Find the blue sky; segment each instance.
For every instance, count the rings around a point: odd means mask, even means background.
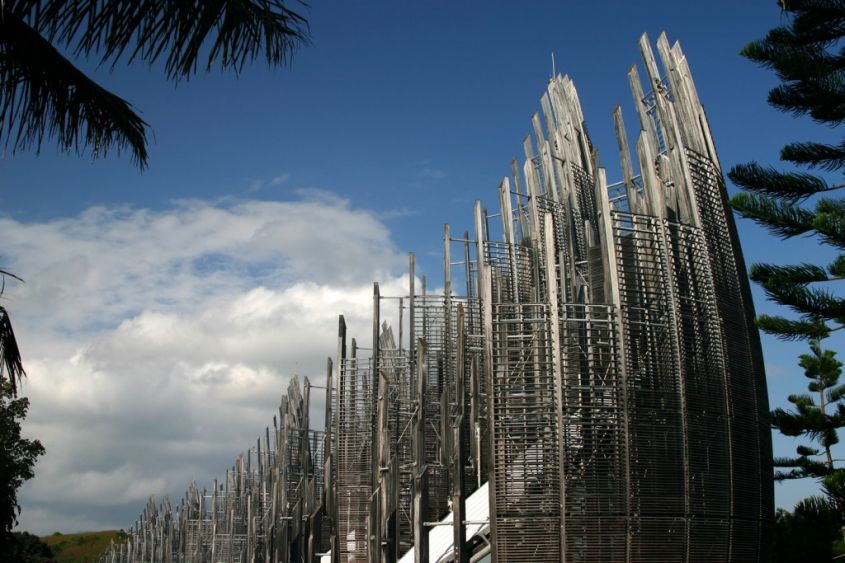
[[[204,72],[177,86],[166,82],[160,69],[137,66],[108,71],[83,62],[101,83],[133,104],[153,129],[149,169],[139,173],[126,154],[99,159],[59,153],[48,141],[39,154],[21,152],[0,157],[0,264],[29,282],[6,289],[6,305],[12,312],[30,376],[24,391],[33,399],[26,432],[42,438],[49,452],[37,467],[38,476],[22,490],[22,527],[41,533],[130,526],[149,494],[179,496],[192,478],[207,483],[270,422],[281,390],[292,372],[320,379],[325,355],[332,354],[335,316],[344,311],[365,340],[371,280],[380,278],[395,295],[403,292],[404,253],[415,251],[423,273],[440,282],[441,224],[451,222],[454,232],[471,228],[471,204],[477,197],[493,207],[496,186],[518,154],[550,72],[553,51],[557,69],[575,79],[591,136],[611,181],[620,177],[610,112],[621,103],[630,129],[636,121],[625,73],[639,58],[636,41],[644,31],[654,40],[661,31],[682,43],[708,115],[723,167],[751,160],[773,163],[786,140],[834,138],[833,131],[776,112],[764,103],[775,77],[738,56],[741,46],[783,21],[775,2],[596,2],[317,2],[307,11],[314,44],[297,51],[291,68],[272,71],[259,62],[238,76]],[[823,255],[812,240],[779,243],[744,221],[739,226],[748,262],[814,259]],[[803,391],[804,381],[794,366],[803,346],[764,340],[772,404],[784,404],[787,393]],[[817,488],[810,482],[777,486],[777,504],[788,507]],[[791,442],[776,438],[776,453],[790,454]],[[758,311],[774,311],[758,298]]]

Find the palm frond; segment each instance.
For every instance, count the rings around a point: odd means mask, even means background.
[[[205,59],[205,69],[210,70],[217,65],[224,70],[240,71],[245,63],[262,58],[271,66],[288,64],[297,47],[310,41],[307,20],[302,14],[292,9],[282,0],[96,0],[83,3],[60,0],[21,0],[17,3],[34,19],[36,28],[51,40],[69,47],[78,55],[97,55],[103,63],[139,60],[151,64],[163,58],[168,79],[177,80],[194,74],[201,59]]]
[[[7,312],[5,308],[0,305],[0,371],[0,380],[4,372],[11,385],[13,397],[17,392],[17,386],[26,374],[24,370],[20,353],[12,326]]]
[[[88,78],[63,56],[43,37],[7,6],[0,19],[0,141],[14,150],[34,147],[39,150],[47,136],[56,137],[62,150],[81,152],[89,146],[96,157],[113,149],[131,149],[135,161],[142,167],[147,163],[146,134],[147,124],[133,111],[127,102],[104,89]]]
[[[24,280],[18,276],[12,273],[2,269],[0,269],[0,277],[5,277],[7,276],[12,278],[24,284]]]

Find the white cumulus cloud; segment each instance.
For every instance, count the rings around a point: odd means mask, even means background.
[[[218,474],[271,423],[280,396],[294,372],[322,384],[326,357],[335,353],[338,314],[344,314],[351,329],[368,345],[372,310],[372,280],[381,279],[384,295],[406,293],[405,258],[393,245],[388,229],[374,214],[326,191],[300,189],[292,201],[183,201],[163,210],[93,207],[78,215],[38,223],[0,217],[4,242],[0,255],[3,266],[28,280],[6,290],[7,302],[24,356],[28,377],[23,390],[32,402],[24,433],[42,440],[48,452],[36,467],[36,478],[23,487],[21,528],[39,533],[130,526],[150,495],[180,496],[192,479],[205,484]]]

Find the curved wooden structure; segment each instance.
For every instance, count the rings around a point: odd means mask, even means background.
[[[619,108],[614,113],[623,173],[622,181],[609,186],[588,136],[575,87],[565,75],[550,80],[523,146],[524,158],[499,185],[500,227],[478,201],[474,210],[474,236],[444,234],[444,294],[418,291],[412,257],[409,293],[390,300],[375,285],[371,349],[347,348],[346,326],[341,316],[337,359],[328,366],[326,433],[308,430],[308,383],[303,396],[295,382],[282,404],[279,424],[208,493],[192,487],[176,514],[150,505],[125,546],[113,546],[104,561],[306,561],[361,562],[396,562],[404,553],[418,561],[429,561],[429,529],[446,525],[454,528],[446,561],[601,563],[620,562],[769,561],[773,513],[771,445],[765,377],[748,282],[714,144],[683,53],[662,35],[657,42],[662,74],[645,35],[639,43],[647,76],[644,87],[634,66],[629,77],[641,130],[632,156]],[[466,520],[466,498],[485,483],[489,498],[483,522]],[[381,319],[383,309],[399,304],[399,338]]]

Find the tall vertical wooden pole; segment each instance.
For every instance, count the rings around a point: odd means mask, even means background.
[[[401,355],[403,348],[403,339],[404,331],[403,327],[404,315],[404,298],[399,296],[398,323],[398,349]]]
[[[476,481],[475,484],[476,488],[481,487],[484,465],[482,458],[482,430],[480,412],[481,403],[480,392],[480,382],[479,355],[474,353],[470,363],[470,426],[471,454],[473,461],[473,472]]]
[[[381,563],[395,563],[397,556],[397,536],[395,526],[396,522],[395,508],[393,504],[391,464],[392,465],[388,419],[389,384],[387,371],[379,370],[378,406],[377,411],[377,426],[378,438],[376,443],[377,447],[378,472],[377,476],[378,486],[377,495],[378,499],[379,549]]]
[[[440,406],[440,458],[444,466],[448,469],[451,451],[450,442],[451,435],[450,416],[450,406],[451,400],[449,382],[448,382],[453,343],[451,328],[452,328],[452,299],[451,276],[451,244],[450,225],[445,224],[443,233],[444,257],[444,299],[443,358],[439,376]]]
[[[333,437],[327,443],[331,457],[326,463],[327,473],[326,487],[328,511],[330,522],[330,547],[332,555],[332,563],[340,563],[339,513],[338,508],[336,475],[334,471],[337,453],[334,445],[340,437]],[[337,376],[335,395],[339,403],[345,395],[346,384],[347,330],[344,316],[340,314],[338,322],[338,345],[336,370]],[[333,422],[327,413],[326,428],[331,428]],[[331,407],[330,399],[326,406]]]
[[[645,95],[637,66],[633,64],[628,73],[628,79],[638,117],[639,119],[642,132],[646,132],[645,141],[648,143],[651,154],[656,155],[659,151],[657,144],[657,130],[654,123],[648,113],[645,103]],[[639,153],[639,147],[636,152]],[[641,167],[641,173],[643,172]]]
[[[326,521],[328,525],[330,538],[334,535],[335,524],[333,484],[332,467],[334,456],[332,445],[334,437],[333,432],[333,401],[332,397],[333,381],[333,360],[328,356],[326,366],[325,426],[323,460],[323,492],[321,501],[323,512],[326,516]],[[329,549],[333,548],[330,540]]]
[[[278,492],[280,496],[280,513],[283,520],[278,523],[280,531],[278,538],[279,554],[278,563],[288,563],[290,559],[290,519],[289,500],[287,496],[287,487],[289,460],[287,456],[288,440],[290,428],[289,405],[287,397],[283,395],[280,407],[280,435],[279,448],[280,472],[279,476],[280,484]],[[242,473],[242,468],[238,470]]]
[[[558,444],[558,475],[560,486],[560,529],[561,563],[566,563],[566,501],[565,478],[565,446],[563,392],[564,388],[562,380],[561,363],[559,314],[558,309],[558,295],[554,240],[553,233],[553,218],[551,213],[544,213],[545,247],[543,251],[545,255],[546,276],[548,285],[549,320],[553,376],[555,395],[555,404]]]
[[[485,261],[485,251],[484,247],[485,233],[483,226],[483,216],[480,201],[476,200],[474,208],[474,214],[477,243],[478,275],[478,290],[483,319],[483,334],[484,342],[483,346],[485,378],[487,383],[487,408],[489,445],[485,462],[487,468],[489,496],[490,533],[491,541],[491,559],[493,563],[498,563],[498,554],[496,538],[497,527],[496,520],[496,494],[495,477],[492,456],[495,440],[496,427],[493,415],[493,370],[492,295],[490,266]]]
[[[378,405],[381,387],[379,363],[380,298],[379,283],[375,282],[373,286],[373,316],[371,362],[371,408],[373,413],[371,427],[371,481],[372,493],[370,499],[370,506],[368,526],[369,547],[368,551],[370,563],[380,563],[382,533],[378,490],[380,486],[380,453],[378,447],[380,440],[380,423],[378,415],[379,409]]]
[[[470,381],[469,386],[470,408],[468,425],[470,440],[470,453],[472,460],[473,474],[476,478],[476,487],[480,487],[482,474],[481,446],[480,403],[480,387],[478,379],[478,373],[477,354],[474,354],[470,364]],[[468,301],[473,298],[473,289],[471,266],[471,257],[468,231],[464,231],[464,259]],[[474,324],[473,329],[479,330]]]
[[[466,296],[468,300],[473,298],[471,271],[469,241],[469,234],[466,230],[463,237],[464,239],[463,246],[464,244],[464,264],[466,283]]]
[[[447,306],[446,311],[446,317],[448,322],[448,320],[450,313],[449,306],[451,303],[452,294],[451,287],[451,246],[450,225],[445,223],[443,234],[444,256],[444,294],[445,302]],[[446,331],[449,327],[447,322]]]
[[[517,201],[517,212],[518,222],[520,229],[520,240],[524,239],[531,236],[524,207],[527,202],[523,200],[520,178],[520,174],[518,161],[515,157],[511,163],[513,179],[514,179],[514,189],[516,193]]]
[[[426,357],[426,341],[420,337],[416,345],[416,401],[413,431],[414,441],[414,489],[413,512],[414,550],[415,563],[429,563],[428,531],[426,527],[428,499],[427,488],[427,467],[425,457],[425,434],[426,418],[425,414],[426,396],[426,376],[427,372]]]
[[[300,554],[307,563],[311,563],[307,558],[311,531],[310,526],[310,514],[313,509],[313,497],[308,497],[311,468],[311,456],[309,434],[309,414],[311,385],[307,375],[304,379],[303,392],[303,407],[301,419],[300,434],[300,462],[301,466],[300,493],[301,520],[300,525]],[[313,494],[313,487],[310,491]]]
[[[633,165],[621,108],[620,106],[616,106],[613,113],[614,125],[624,182],[626,187],[626,191],[629,201],[629,206],[636,207],[636,204],[631,205],[632,198],[636,203],[638,195],[633,182],[634,173],[633,170]],[[630,211],[636,212],[635,208]]]
[[[415,336],[415,253],[409,253],[409,296],[408,301],[409,313],[408,317],[409,327],[408,331],[409,337],[409,351],[408,349],[410,384],[411,388],[410,393],[413,401],[416,392],[415,379],[416,372],[415,367],[415,361],[416,357],[415,350],[416,343]]]
[[[376,439],[373,443],[375,450],[373,454],[376,471],[374,477],[378,489],[374,489],[373,497],[376,502],[373,507],[378,511],[374,514],[378,528],[374,529],[377,540],[377,560],[381,563],[395,563],[398,557],[397,527],[396,508],[394,504],[392,460],[389,421],[389,397],[390,385],[388,369],[381,370],[379,343],[380,297],[377,283],[374,288],[374,321],[373,366],[377,383],[376,421]]]
[[[454,562],[459,563],[468,563],[469,557],[466,541],[466,500],[464,496],[464,469],[466,465],[466,459],[464,439],[466,421],[464,416],[465,410],[464,394],[465,380],[465,349],[466,345],[464,308],[460,303],[457,308],[456,371],[455,399],[458,405],[456,418],[452,426],[451,479],[452,488],[453,538]]]

